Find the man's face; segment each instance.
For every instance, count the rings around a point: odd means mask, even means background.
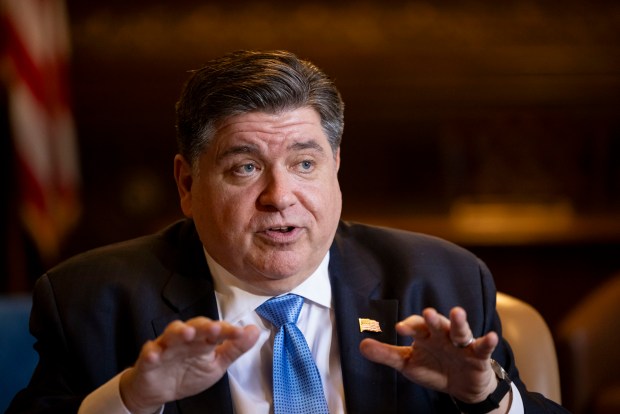
[[[340,218],[342,201],[337,175],[340,157],[339,150],[335,156],[321,127],[319,114],[312,108],[305,107],[274,115],[261,112],[248,113],[228,118],[219,127],[210,146],[198,159],[197,168],[192,171],[188,163],[179,154],[175,159],[175,175],[180,193],[183,212],[194,220],[202,242],[210,255],[236,277],[250,284],[255,292],[273,295],[288,291],[305,280],[318,266],[331,245]]]

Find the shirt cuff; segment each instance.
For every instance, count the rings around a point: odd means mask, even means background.
[[[79,409],[78,414],[93,414],[97,413],[116,414],[131,414],[124,405],[120,393],[120,377],[124,371],[123,371],[95,390],[84,399]],[[158,414],[163,413],[163,405],[157,413]]]
[[[524,414],[525,411],[523,403],[522,398],[517,388],[514,383],[511,383],[512,399],[510,408],[507,414]]]

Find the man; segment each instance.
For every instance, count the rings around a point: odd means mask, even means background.
[[[192,75],[177,106],[178,153],[173,168],[185,221],[175,223],[159,234],[91,251],[65,262],[40,278],[35,291],[31,325],[41,360],[29,386],[17,396],[8,412],[49,412],[214,413],[270,413],[283,401],[272,364],[278,328],[259,311],[270,298],[292,293],[304,299],[296,325],[303,332],[320,378],[320,398],[331,413],[524,412],[564,412],[562,408],[540,395],[529,393],[520,381],[509,346],[503,341],[495,306],[495,288],[489,272],[475,256],[447,242],[417,234],[340,222],[341,196],[337,177],[343,124],[343,104],[335,85],[316,67],[287,52],[237,52],[217,59]]]

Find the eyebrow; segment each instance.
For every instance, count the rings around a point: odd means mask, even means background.
[[[314,140],[308,140],[310,141],[300,142],[296,142],[289,146],[288,149],[298,151],[302,150],[311,149],[321,153],[321,154],[325,152],[322,146]]]
[[[257,154],[261,152],[258,146],[251,144],[244,144],[242,145],[238,145],[228,148],[224,151],[217,157],[217,162],[228,157],[240,154]],[[300,142],[295,142],[287,147],[288,150],[299,151],[309,149],[311,149],[324,154],[324,149],[320,144],[313,140],[308,141]]]
[[[249,144],[245,144],[243,145],[239,145],[228,148],[217,157],[217,161],[220,161],[225,158],[236,155],[240,154],[259,153],[258,146]]]

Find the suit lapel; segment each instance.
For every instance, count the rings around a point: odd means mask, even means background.
[[[369,412],[395,412],[396,408],[391,406],[397,402],[396,387],[396,371],[385,366],[371,362],[362,356],[359,350],[359,345],[362,339],[369,337],[385,343],[396,344],[397,339],[395,325],[398,320],[398,301],[394,299],[385,299],[373,298],[380,287],[380,281],[370,267],[360,262],[361,258],[353,255],[349,252],[345,255],[341,244],[336,243],[331,250],[330,265],[330,275],[339,343],[346,404],[348,413]],[[378,321],[382,332],[360,332],[359,318],[366,318]]]
[[[194,231],[190,230],[180,237],[178,260],[173,267],[175,269],[162,292],[162,298],[169,306],[170,312],[153,319],[152,324],[156,336],[160,335],[168,324],[175,320],[186,320],[198,316],[205,316],[216,321],[219,317],[212,279],[206,261],[202,247]],[[201,393],[167,405],[163,413],[203,414],[207,406],[209,413],[226,414],[232,414],[233,410],[227,373],[223,378],[212,387]]]
[[[204,316],[214,319],[219,319],[212,278],[210,274],[202,246],[195,232],[186,231],[179,234],[178,253],[171,264],[172,273],[161,294],[163,300],[171,311],[153,320],[153,325],[156,335],[160,335],[168,324],[176,319],[186,320],[196,316]]]

